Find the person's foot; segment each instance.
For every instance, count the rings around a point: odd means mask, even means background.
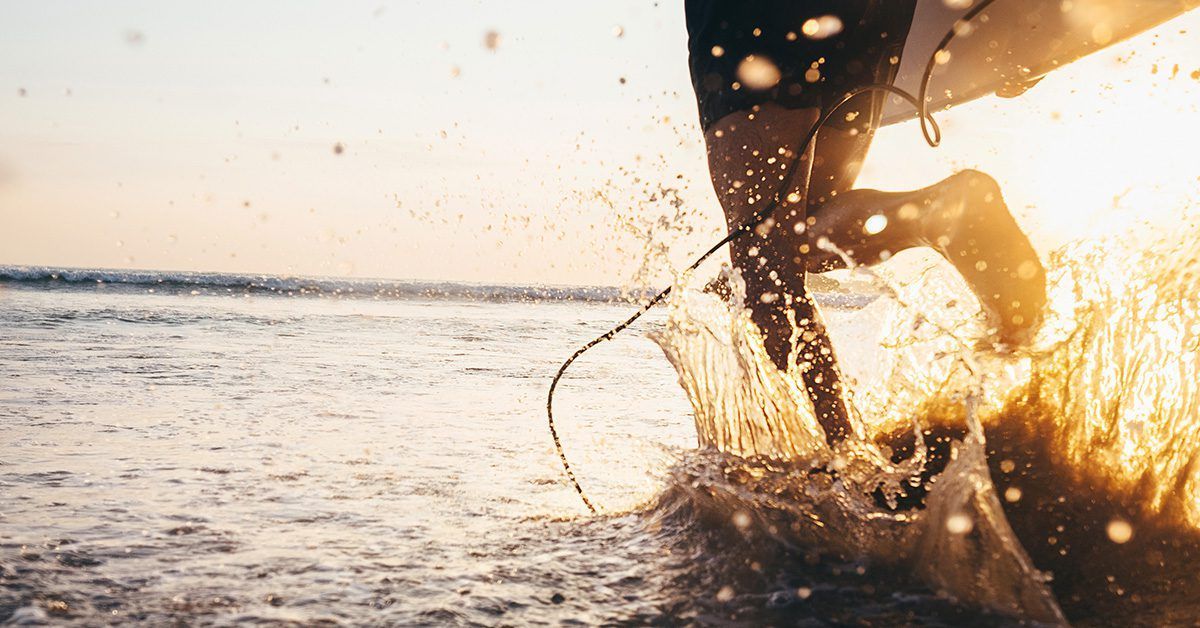
[[[979,300],[989,319],[989,325],[998,343],[1011,347],[1028,344],[1040,319],[1046,300],[1045,270],[1027,237],[1020,229],[1002,198],[998,184],[985,173],[968,170],[958,175],[963,201],[961,208],[945,207],[946,212],[961,211],[956,219],[949,221],[954,225],[935,244],[936,248],[955,266]]]

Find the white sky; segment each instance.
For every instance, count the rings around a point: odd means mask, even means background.
[[[682,0],[540,0],[357,2],[0,2],[0,263],[344,275],[495,282],[616,284],[629,279],[651,242],[670,244],[669,257],[677,264],[702,249],[722,222],[708,183],[687,71]],[[1190,76],[1200,69],[1200,19],[1191,15],[1055,74],[1021,100],[980,102],[942,117],[949,139],[940,151],[927,150],[911,126],[892,127],[882,132],[862,183],[894,188],[921,187],[966,165],[994,173],[1044,249],[1088,232],[1095,210],[1113,210],[1112,197],[1132,187],[1131,202],[1178,207],[1199,195],[1194,147],[1200,140],[1200,82]],[[652,220],[675,209],[652,192],[662,186],[680,188],[688,217],[656,226]],[[501,35],[496,51],[483,46],[486,32]]]

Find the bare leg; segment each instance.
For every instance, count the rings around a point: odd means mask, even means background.
[[[797,144],[819,117],[816,109],[789,110],[768,103],[751,113],[735,113],[717,122],[706,134],[712,179],[731,228],[743,222],[772,198],[793,163],[801,170],[780,209],[752,235],[731,244],[731,258],[747,284],[747,304],[764,337],[768,353],[779,368],[786,370],[793,329],[789,314],[801,330],[797,361],[819,420],[831,445],[850,433],[841,380],[831,342],[803,281],[807,272],[824,272],[844,266],[841,257],[816,245],[823,238],[849,254],[859,264],[872,265],[901,250],[919,246],[932,246],[958,269],[993,320],[1001,342],[1019,345],[1038,318],[1045,301],[1045,273],[1037,255],[1004,204],[997,183],[983,172],[966,170],[922,190],[892,193],[851,189],[870,145],[871,130],[854,133],[831,128],[822,130],[807,154],[796,160]]]
[[[793,174],[788,168],[800,168],[795,174],[796,187],[776,213],[775,219],[767,221],[749,237],[742,237],[731,244],[731,260],[740,271],[747,287],[747,305],[751,310],[752,318],[762,331],[767,352],[781,371],[787,368],[789,355],[795,349],[803,380],[830,445],[844,439],[849,433],[847,410],[833,348],[817,310],[805,286],[804,231],[807,204],[806,199],[813,147],[799,160],[794,159],[798,144],[818,118],[817,109],[790,110],[768,103],[752,113],[735,113],[717,122],[706,134],[712,180],[730,226],[741,224],[772,199],[783,178]],[[798,347],[792,348],[793,320],[800,331]]]
[[[1045,272],[1033,248],[1008,211],[995,180],[983,173],[967,169],[931,187],[912,192],[890,193],[868,190],[855,190],[841,194],[822,206],[811,225],[810,239],[824,237],[849,254],[857,263],[872,265],[903,249],[927,245],[940,253],[960,272],[990,317],[1001,342],[1019,345],[1039,317],[1045,301]],[[808,259],[810,272],[822,272],[842,266],[842,258],[815,247]]]
[[[815,245],[822,237],[849,254],[857,264],[872,265],[904,249],[925,245],[939,252],[960,272],[989,315],[1000,341],[1008,345],[1021,344],[1039,317],[1045,302],[1045,272],[1033,248],[1010,214],[995,180],[983,173],[967,169],[923,190],[895,193],[851,189],[863,163],[872,138],[869,126],[854,132],[829,127],[819,133],[808,202],[807,272],[819,273],[843,267],[842,258]]]

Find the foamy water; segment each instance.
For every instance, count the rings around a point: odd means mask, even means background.
[[[1076,347],[1017,359],[971,353],[974,373],[963,372],[962,340],[974,333],[971,306],[941,307],[935,325],[916,325],[897,299],[839,295],[821,297],[862,412],[859,437],[845,451],[826,452],[792,383],[770,370],[739,314],[705,293],[687,293],[633,331],[590,352],[565,379],[555,406],[568,455],[603,515],[591,518],[565,481],[542,416],[548,379],[565,355],[627,314],[628,305],[564,297],[548,301],[491,294],[535,294],[542,289],[451,287],[433,295],[294,280],[228,278],[96,277],[93,270],[65,280],[11,268],[0,288],[0,621],[92,624],[105,622],[487,624],[559,623],[940,624],[1008,625],[1021,620],[1060,621],[1059,608],[1079,623],[1185,623],[1196,616],[1190,566],[1199,546],[1178,507],[1187,499],[1138,499],[1124,480],[1085,459],[1098,446],[1019,392],[1050,378],[1060,360],[1094,351],[1048,338],[1045,347]],[[935,275],[900,288],[899,299],[956,300],[958,287]],[[870,434],[911,432],[915,419],[930,432],[928,450],[914,459],[901,442],[877,446]],[[1153,487],[1183,477],[1189,442],[1174,441]],[[968,399],[989,427],[966,431]],[[1127,524],[1133,538],[1112,542],[1112,522]],[[1187,401],[1168,414],[1180,426],[1194,409]],[[1155,347],[1161,331],[1141,337],[1139,347]]]

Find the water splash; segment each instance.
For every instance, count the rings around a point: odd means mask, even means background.
[[[1200,530],[1200,473],[1195,464],[1200,453],[1200,277],[1200,253],[1194,245],[1200,225],[1196,217],[1184,217],[1146,249],[1130,251],[1113,242],[1097,242],[1065,251],[1055,305],[1067,315],[1060,315],[1059,340],[1053,348],[1033,361],[1030,381],[999,414],[1022,416],[1034,429],[1049,430],[1055,448],[1075,466],[1112,483],[1115,489],[1139,492],[1138,506],[1148,514],[1163,515]]]
[[[908,565],[931,586],[958,599],[1005,612],[1052,622],[1062,622],[1062,615],[1045,585],[1046,578],[1035,569],[1008,526],[987,470],[984,435],[976,417],[965,441],[957,445],[939,483],[930,491],[925,511],[906,511],[896,508],[897,499],[919,480],[927,461],[922,439],[917,441],[916,454],[900,460],[873,440],[882,424],[894,424],[899,413],[882,405],[872,410],[873,394],[856,398],[855,434],[833,450],[828,447],[799,378],[778,372],[772,364],[747,312],[692,288],[674,301],[666,328],[655,338],[676,368],[693,405],[700,446],[727,455],[714,473],[704,474],[689,466],[681,485],[696,487],[687,498],[734,512],[751,512],[769,521],[765,528],[790,544],[831,548],[846,556],[870,558],[884,565]],[[927,352],[930,347],[911,339],[896,354]],[[970,531],[946,525],[961,517],[970,522]],[[942,370],[946,384],[965,369]],[[914,402],[923,388],[905,386]],[[979,395],[966,397],[975,405]],[[897,354],[897,364],[909,361]]]
[[[890,295],[850,315],[873,322],[842,327],[881,329],[880,338],[840,344],[868,347],[842,352],[856,412],[854,437],[829,450],[798,377],[774,369],[747,312],[682,281],[665,327],[654,337],[676,369],[693,406],[699,445],[705,453],[677,468],[676,489],[663,498],[674,509],[682,500],[701,510],[744,514],[788,545],[830,548],[841,554],[903,568],[937,592],[988,609],[1050,623],[1066,622],[1050,584],[1076,615],[1110,603],[1136,603],[1138,582],[1121,582],[1108,551],[1132,561],[1148,550],[1162,559],[1148,581],[1168,579],[1171,550],[1189,557],[1200,530],[1200,390],[1200,252],[1193,246],[1200,224],[1189,216],[1146,248],[1123,241],[1072,244],[1052,255],[1051,307],[1034,349],[1017,356],[977,349],[985,335],[982,317],[961,283],[935,264],[903,285],[881,274]],[[1053,567],[1057,580],[1038,568]],[[1006,507],[1021,518],[1009,521]]]

